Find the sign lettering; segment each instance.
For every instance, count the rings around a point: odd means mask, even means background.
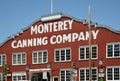
[[[55,32],[64,30],[68,30],[72,29],[72,26],[73,20],[64,20],[66,21],[61,21],[50,23],[41,24],[39,25],[31,26],[31,35],[36,34],[40,34],[50,32]]]
[[[80,32],[76,33],[74,32],[75,33],[60,34],[50,36],[48,40],[48,37],[47,36],[34,38],[27,39],[23,39],[17,40],[12,41],[11,46],[13,48],[21,48],[28,47],[39,46],[51,44],[51,45],[60,44],[68,42],[71,42],[84,41],[89,39],[89,32],[87,31],[83,31],[85,32]],[[33,26],[31,26],[30,36],[31,35],[38,34],[42,34],[50,32],[54,32],[63,31],[63,30],[68,31],[72,29],[73,24],[73,20],[66,20],[62,21],[54,22],[50,23],[46,23]],[[94,39],[98,39],[97,38],[99,31],[100,30],[92,30],[91,34],[93,39],[96,40]]]

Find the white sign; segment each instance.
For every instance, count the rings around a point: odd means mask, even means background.
[[[105,74],[103,73],[99,73],[99,77],[104,77]]]
[[[47,76],[47,72],[43,72],[43,79],[48,79]]]
[[[7,77],[10,77],[11,75],[11,73],[9,73],[8,72]]]
[[[77,69],[73,69],[72,72],[72,79],[74,80],[78,78],[77,71]]]

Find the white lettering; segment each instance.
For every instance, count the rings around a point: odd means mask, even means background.
[[[31,36],[33,33],[37,34],[37,25],[33,26],[31,26]]]
[[[18,48],[29,47],[43,45],[47,45],[48,43],[48,38],[46,37],[42,37],[44,38],[37,38],[29,39],[17,40],[19,41],[14,40],[11,44],[11,47],[14,48]]]
[[[78,38],[78,34],[77,33],[73,33],[72,36],[72,42],[76,42],[74,41]]]
[[[33,39],[34,43],[33,41],[33,46],[36,46],[36,38]]]
[[[23,47],[22,44],[21,40],[18,40],[17,47]]]
[[[55,21],[53,26],[55,27],[53,27],[54,31],[55,32],[56,32],[58,27],[57,24],[59,23],[56,22]]]
[[[79,36],[78,41],[83,40],[85,40],[85,37],[83,32],[81,32]]]
[[[15,39],[11,44],[12,48],[17,48],[15,44],[16,44],[17,41]]]
[[[50,39],[50,43],[52,44],[56,44],[56,39],[55,41],[56,36],[54,34]]]
[[[23,42],[23,43],[22,47],[26,47],[27,45],[27,44],[26,40],[21,41]]]
[[[89,38],[89,32],[87,30],[86,34],[86,38],[84,39],[88,40]]]
[[[59,34],[56,38],[56,42],[59,44],[62,43],[62,36],[60,35]]]
[[[57,44],[69,42],[75,42],[76,40],[79,41],[84,41],[89,39],[89,33],[87,30],[85,33],[83,32],[78,33],[80,34],[76,33],[72,33],[60,35],[55,35],[57,36],[53,35],[50,39],[50,44]],[[95,31],[92,31],[93,40],[94,38],[95,40],[98,34],[99,30]]]
[[[63,25],[64,25],[62,21],[61,20],[58,24],[59,28],[58,26],[58,31],[60,31],[61,30]]]
[[[73,20],[65,20],[63,21],[54,22],[50,23],[46,23],[33,26],[31,26],[31,35],[35,34],[39,34],[51,32],[55,32],[59,31],[68,30],[72,29]]]
[[[49,31],[52,32],[52,27],[53,23],[49,23]]]
[[[42,40],[42,44],[45,45],[47,45],[48,44],[47,37],[44,37]]]
[[[45,34],[47,32],[49,32],[49,28],[48,24],[44,24],[44,28],[45,32],[44,30]]]
[[[95,33],[95,31],[92,31],[93,37],[93,39],[96,39],[99,31],[98,29]]]
[[[71,34],[65,35],[67,34],[63,34],[63,43],[68,42],[66,41],[71,42]]]
[[[28,39],[28,47],[32,46],[32,39]]]
[[[68,30],[69,26],[67,29],[67,25],[68,21],[64,21],[64,27],[63,25],[64,30]]]
[[[68,21],[69,25],[69,29],[72,29],[72,26],[73,20],[70,20]]]
[[[38,33],[43,33],[44,31],[44,27],[41,23],[41,25],[38,25]]]
[[[11,47],[13,48],[17,48],[30,47],[35,46],[48,45],[48,43],[53,45],[58,44],[70,42],[80,41],[84,41],[89,39],[89,33],[87,30],[86,32],[72,33],[64,34],[58,35],[60,34],[56,35],[51,35],[53,36],[49,37],[51,39],[48,39],[48,37],[44,36],[46,37],[35,38],[27,39],[19,40],[15,40],[11,43]],[[99,32],[99,30],[92,30],[91,35],[93,40],[94,39],[95,41],[95,38],[96,40]],[[32,30],[35,32],[32,32],[32,34],[37,32],[34,31],[35,29]],[[49,40],[49,42],[47,41]]]

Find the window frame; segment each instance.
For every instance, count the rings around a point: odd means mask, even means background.
[[[12,81],[14,81],[14,77],[13,79],[14,76],[17,77],[17,81],[18,81],[18,77],[19,77],[22,78],[20,77],[24,78],[21,76],[25,76],[25,81],[27,76],[26,73],[27,72],[13,72],[12,75]]]
[[[107,66],[106,68],[106,81],[120,81],[120,66]],[[113,80],[115,79],[114,75],[115,75],[114,71],[115,73],[114,69],[116,68],[119,68],[119,80]],[[107,69],[112,69],[112,80],[108,80],[108,70]],[[118,71],[117,70],[117,72],[118,72]]]
[[[5,56],[5,61],[4,59],[6,65],[7,63],[7,58],[6,54],[0,54],[1,60],[0,58],[1,62],[0,67],[1,67],[4,65],[2,64],[3,60],[3,56]]]
[[[27,64],[27,56],[26,52],[19,52],[15,53],[12,53],[12,66],[13,65],[25,65]],[[18,55],[20,55],[21,59],[20,57],[21,62],[20,60],[21,63],[19,64],[18,61]],[[23,63],[23,61],[22,56],[25,55],[25,63]],[[15,56],[16,60],[15,58],[16,62],[15,64],[14,63],[14,56],[13,58],[14,54]]]
[[[86,80],[86,70],[89,70],[89,68],[79,68],[79,81],[82,81],[80,79],[81,74],[80,74],[80,70],[84,70],[84,79],[85,79],[84,81],[88,81]],[[98,81],[98,68],[97,67],[92,67],[92,69],[96,69],[96,78],[97,80],[94,80],[94,81]],[[92,74],[92,75],[94,75]],[[93,81],[93,80],[92,81]]]
[[[64,71],[66,73],[64,74],[65,76],[64,75],[65,79],[64,81],[68,81],[66,79],[67,75],[66,77],[67,74],[66,71],[70,71],[70,77],[71,75],[71,70],[73,69],[60,69],[60,81],[61,81],[61,71]]]
[[[72,55],[71,57],[72,53],[71,55],[72,51],[71,53],[71,48],[57,48],[59,49],[55,49],[54,52],[54,62],[66,62],[71,61],[71,59]],[[65,57],[63,61],[61,58],[61,51],[64,50],[65,52],[64,58]],[[66,50],[70,50],[70,55],[69,53],[70,58],[68,61],[67,59],[67,55]],[[56,51],[59,51],[59,61],[56,61]]]
[[[41,50],[37,51],[33,51],[32,54],[32,64],[40,64],[48,63],[48,51],[46,50]],[[42,52],[42,62],[41,63],[38,61],[39,57],[38,59],[39,52]],[[44,58],[43,55],[44,57],[43,53],[46,52],[47,52],[47,55],[46,62],[44,62]],[[36,63],[34,61],[34,53],[38,54],[37,55]]]
[[[88,48],[89,51],[89,46],[79,46],[79,54],[78,52],[79,55],[79,60],[89,60],[89,58],[86,58],[86,49]],[[92,54],[91,56],[91,59],[94,60],[94,59],[98,59],[98,45],[91,45],[91,48],[96,47],[96,55],[97,53],[96,58],[92,58]],[[81,58],[80,53],[80,48],[84,48],[84,53],[85,51],[84,55],[84,59],[81,59],[80,56]],[[92,53],[92,48],[91,51]]]
[[[116,44],[118,44],[119,46],[119,51],[120,51],[120,42],[115,42],[117,43],[107,43],[106,46],[106,58],[116,58],[120,58],[120,53],[119,54],[119,56],[115,56],[115,52],[114,54],[115,49],[114,49]],[[108,55],[108,45],[112,45],[112,56],[110,57]]]

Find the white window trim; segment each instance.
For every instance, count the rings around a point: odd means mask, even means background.
[[[60,81],[61,81],[61,71],[65,71],[67,70],[71,71],[73,69],[69,68],[67,69],[60,69],[60,73],[59,71],[60,77]],[[65,73],[66,73],[67,72],[65,72]],[[66,75],[65,76],[66,78]]]
[[[24,52],[18,52],[16,53],[12,53],[12,63],[13,67],[15,65],[26,65],[27,61],[27,54]],[[18,64],[13,64],[13,55],[18,55],[19,54],[25,54],[25,62],[26,63],[20,64],[16,63]]]
[[[1,62],[3,62],[2,57],[3,59],[3,55],[5,55],[5,59],[6,57],[5,62],[7,65],[7,55],[5,54],[0,54],[1,57],[2,55]],[[4,65],[2,64],[0,66],[1,67]]]
[[[71,57],[72,53],[71,55],[72,51],[71,53],[71,48],[58,48],[54,50],[54,62],[67,62],[71,61],[72,55]],[[70,49],[70,60],[66,60],[66,59],[63,61],[61,61],[61,53],[60,56],[60,61],[56,61],[56,55],[55,51],[57,50],[61,51],[59,50],[67,50],[65,49]],[[65,58],[66,58],[66,57],[65,56]]]
[[[114,42],[112,43],[107,43],[106,46],[106,58],[120,58],[120,56],[116,57],[114,57],[114,51],[113,52],[113,56],[112,57],[108,57],[107,52],[108,52],[107,47],[108,45],[112,45],[113,47],[114,50],[114,47],[113,45],[118,44],[120,44],[120,42]]]
[[[106,81],[120,81],[120,80],[107,80],[108,76],[107,78],[107,68],[112,68],[112,69],[116,68],[120,68],[120,66],[107,66],[106,69]],[[114,74],[114,71],[113,72]],[[120,74],[120,71],[119,72]],[[114,76],[113,77],[114,79]]]
[[[12,75],[13,76],[25,75],[26,77],[26,72],[13,72]]]
[[[88,67],[87,68],[79,68],[79,81],[80,81],[80,70],[86,70],[86,69],[89,69]],[[96,69],[97,70],[97,80],[96,81],[98,81],[98,68],[97,67],[92,67],[92,69]],[[86,73],[85,74],[86,75]],[[87,79],[85,78],[85,79]],[[87,81],[85,80],[85,81]]]
[[[13,76],[24,76],[22,75],[26,76],[26,72],[13,72],[12,75],[12,81],[13,81]]]
[[[32,54],[32,64],[43,64],[48,63],[48,50],[38,50],[40,51],[33,51]],[[34,63],[34,60],[33,56],[35,52],[37,52],[37,56],[38,54],[38,52],[42,52],[42,63],[38,63],[38,59],[37,58],[37,63]],[[46,62],[43,62],[43,52],[46,51],[47,53],[47,58]]]
[[[79,51],[78,55],[79,53],[78,57],[79,55],[79,60],[89,60],[89,57],[88,59],[84,58],[85,59],[80,59],[80,48],[86,48],[90,46],[79,46]],[[96,58],[92,58],[92,54],[91,57],[92,60],[98,59],[98,45],[91,45],[91,47],[96,46],[97,48],[97,57]],[[85,52],[85,58],[86,56],[86,50]]]

